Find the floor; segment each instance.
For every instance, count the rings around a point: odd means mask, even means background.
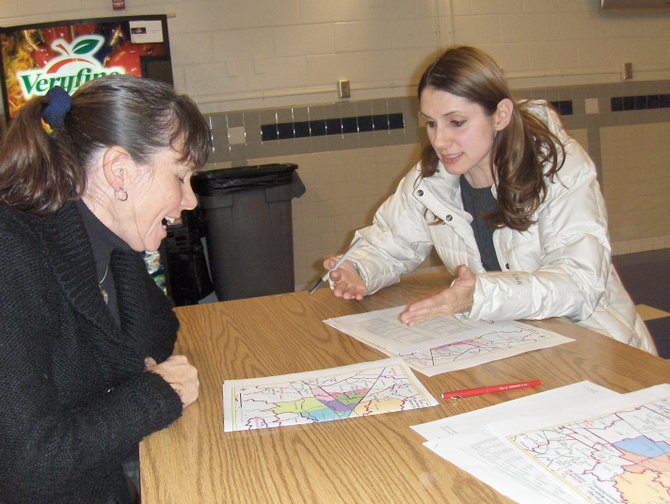
[[[636,305],[638,312],[642,317],[654,339],[660,356],[666,358],[670,358],[670,249],[659,250],[615,256],[613,261],[621,279]]]

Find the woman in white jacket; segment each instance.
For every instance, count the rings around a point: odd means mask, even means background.
[[[652,340],[612,265],[606,211],[593,162],[577,142],[567,135],[557,114],[543,101],[514,102],[500,69],[489,55],[471,46],[449,49],[424,71],[418,90],[421,115],[425,121],[430,142],[418,163],[377,211],[372,225],[355,233],[365,240],[340,267],[330,272],[330,282],[335,296],[357,300],[399,280],[401,275],[415,270],[434,248],[446,266],[456,277],[452,285],[436,295],[410,304],[399,318],[410,325],[441,315],[460,313],[469,318],[493,320],[563,317],[651,353],[657,353]],[[334,268],[335,256],[323,261],[327,269]]]

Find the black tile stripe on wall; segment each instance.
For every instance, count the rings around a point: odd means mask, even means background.
[[[327,135],[338,135],[350,133],[380,131],[387,131],[397,129],[403,129],[405,125],[402,113],[393,113],[375,115],[326,119],[319,120],[261,125],[261,141],[280,140],[305,137],[313,137]]]
[[[573,104],[572,100],[567,100],[563,101],[552,101],[550,102],[553,106],[559,113],[561,116],[572,115],[573,113]]]
[[[615,97],[611,97],[610,102],[612,112],[665,108],[670,108],[670,94],[659,94],[657,95],[623,96]]]

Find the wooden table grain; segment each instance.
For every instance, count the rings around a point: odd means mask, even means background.
[[[261,377],[321,369],[384,358],[385,355],[322,323],[324,319],[404,304],[437,291],[450,283],[446,272],[411,275],[401,282],[359,302],[335,299],[326,287],[312,295],[302,292],[176,308],[181,325],[176,352],[186,354],[198,369],[201,385],[200,398],[171,426],[146,438],[140,446],[142,504],[279,503],[507,503],[511,501],[422,446],[422,439],[409,426],[473,410],[536,392],[528,389],[468,398],[457,401],[443,401],[438,397],[446,390],[541,378],[545,390],[587,379],[622,393],[668,381],[670,363],[568,322],[556,319],[532,323],[572,337],[576,341],[471,368],[430,377],[415,373],[440,404],[435,407],[324,423],[227,433],[223,431],[222,390],[223,380]]]

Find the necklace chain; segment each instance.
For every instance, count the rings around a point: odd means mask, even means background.
[[[103,276],[98,282],[100,291],[101,291],[102,296],[105,303],[108,303],[109,297],[108,291],[102,287],[102,284],[106,278],[109,270],[109,265],[107,265]]]
[[[98,281],[99,285],[101,285],[104,281],[105,280],[109,270],[109,264],[106,268],[102,278]]]

